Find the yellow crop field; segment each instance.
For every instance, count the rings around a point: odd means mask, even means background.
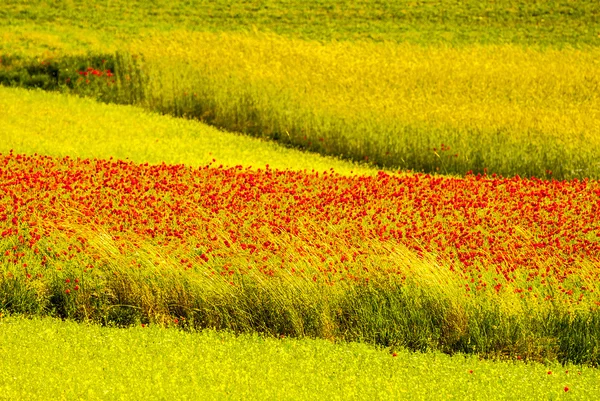
[[[147,108],[199,118],[223,127],[304,147],[324,154],[339,155],[356,160],[367,160],[381,166],[445,173],[492,172],[507,175],[570,177],[597,177],[600,171],[600,52],[596,50],[534,50],[516,46],[426,47],[408,44],[338,43],[320,44],[265,35],[186,33],[158,35],[134,41],[129,47],[144,78],[140,87]]]
[[[101,104],[92,100],[60,94],[0,87],[0,124],[2,128],[2,140],[0,144],[0,152],[5,154],[11,151],[44,154],[60,157],[103,158],[127,159],[135,162],[156,164],[165,163],[198,166],[209,164],[263,168],[268,164],[271,168],[324,171],[332,169],[341,174],[359,174],[374,175],[377,170],[358,164],[287,148],[272,142],[219,130],[201,123],[151,113],[137,107]]]

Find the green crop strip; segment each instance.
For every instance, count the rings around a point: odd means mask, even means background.
[[[598,45],[600,30],[600,7],[595,0],[580,0],[576,2],[565,0],[509,0],[482,2],[477,0],[449,1],[434,0],[418,1],[315,0],[301,1],[290,0],[234,1],[216,0],[169,1],[127,0],[98,1],[6,0],[0,8],[0,19],[11,28],[28,27],[33,23],[40,28],[63,26],[83,27],[115,34],[137,34],[149,30],[170,31],[178,28],[193,31],[266,31],[304,39],[323,40],[347,40],[406,41],[425,44],[438,43],[468,44],[473,43],[517,43],[527,45]]]

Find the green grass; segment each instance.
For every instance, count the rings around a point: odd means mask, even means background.
[[[253,335],[236,336],[222,332],[207,331],[192,333],[152,326],[123,329],[106,328],[51,319],[31,319],[0,317],[0,400],[23,399],[35,400],[58,399],[116,400],[121,399],[290,399],[368,399],[421,400],[444,399],[495,400],[590,400],[600,398],[600,371],[580,366],[543,365],[534,363],[480,361],[476,357],[450,356],[438,353],[411,353],[399,350],[394,358],[390,352],[355,343],[334,344],[324,340],[268,339]]]
[[[286,0],[218,1],[195,0],[191,1],[173,1],[123,0],[101,1],[6,0],[0,8],[0,22],[14,32],[19,32],[19,28],[41,32],[51,32],[61,26],[69,26],[118,35],[137,35],[142,32],[181,29],[192,31],[267,31],[303,39],[332,40],[406,41],[425,44],[438,43],[466,44],[473,43],[516,43],[526,45],[561,46],[599,45],[600,41],[600,7],[595,0],[579,0],[575,2],[567,0],[508,0],[483,2],[478,0],[448,1],[437,0],[413,1]]]
[[[61,157],[66,156],[85,158],[103,158],[128,159],[135,162],[157,164],[163,163],[199,166],[212,163],[216,165],[233,166],[239,165],[263,168],[268,164],[270,168],[325,171],[333,168],[341,174],[357,173],[374,174],[376,170],[330,157],[326,157],[283,147],[272,142],[218,130],[201,123],[152,113],[137,107],[101,104],[90,99],[45,92],[0,87],[0,124],[2,131],[2,140],[0,144],[0,154],[12,151],[31,154],[36,153]]]

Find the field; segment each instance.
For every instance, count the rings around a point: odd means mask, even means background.
[[[8,0],[0,8],[0,354],[0,394],[18,398],[40,392],[51,398],[172,398],[179,388],[182,398],[278,398],[282,387],[265,379],[267,374],[279,376],[291,400],[329,393],[330,398],[591,399],[600,395],[597,383],[600,348],[600,5],[590,1],[415,2],[275,1],[251,2],[69,2]],[[93,359],[114,363],[124,379],[91,381]],[[81,363],[60,362],[60,336],[73,339],[65,345]],[[148,362],[163,354],[164,343],[175,350],[172,360],[160,359],[150,375]],[[86,384],[59,386],[57,372],[70,370],[68,378]],[[37,375],[45,378],[38,389],[26,380]],[[114,352],[131,348],[135,362]],[[450,374],[449,386],[439,383]],[[24,338],[31,330],[41,335]]]
[[[5,57],[0,73],[0,82],[94,96],[101,101],[132,104],[163,113],[197,119],[225,129],[277,141],[285,145],[381,167],[442,174],[494,173],[503,175],[563,179],[600,177],[599,128],[600,53],[597,48],[531,49],[512,44],[425,47],[407,43],[328,43],[308,42],[261,33],[209,33],[176,31],[145,33],[125,41],[117,52],[111,53],[109,45],[96,56],[71,54],[63,57],[42,53],[42,57]]]
[[[416,353],[398,351],[395,355],[360,344],[335,344],[322,340],[270,339],[251,335],[235,336],[229,333],[211,331],[188,333],[149,326],[124,329],[104,328],[48,319],[30,319],[0,318],[0,399],[26,398],[31,400],[60,399],[114,400],[119,399],[263,399],[267,400],[334,399],[428,400],[432,399],[513,400],[565,399],[580,400],[594,399],[600,391],[598,370],[588,367],[481,361],[474,357],[452,357],[439,353]]]
[[[368,175],[376,174],[377,170],[364,165],[339,160],[283,147],[272,142],[224,131],[193,121],[157,115],[138,108],[102,104],[92,100],[40,91],[30,91],[0,87],[0,106],[2,110],[2,141],[0,145],[0,152],[6,155],[9,151],[35,153],[58,157],[103,158],[127,159],[139,163],[152,163],[185,164],[189,166],[200,167],[214,161],[227,166],[263,167],[268,164],[273,168],[283,169],[326,171],[332,168],[342,174],[358,173]]]

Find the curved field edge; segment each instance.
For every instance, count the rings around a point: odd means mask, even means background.
[[[205,331],[190,333],[153,326],[116,329],[45,318],[26,319],[0,316],[0,399],[26,399],[34,400],[57,399],[166,399],[361,399],[426,400],[432,399],[511,400],[565,399],[582,400],[596,399],[600,394],[600,372],[584,366],[490,361],[459,355],[451,357],[438,353],[413,353],[402,350],[392,352],[354,343],[332,343],[322,340],[273,339],[250,335],[235,335],[225,332]]]
[[[279,169],[326,171],[333,169],[340,174],[374,174],[378,170],[333,158],[287,148],[272,142],[219,130],[198,122],[156,114],[137,107],[121,105],[107,105],[88,99],[62,94],[0,86],[0,132],[2,136],[0,143],[0,153],[6,154],[11,150],[17,153],[41,154],[59,157],[102,158],[127,159],[139,163],[166,164],[184,164],[190,166],[202,166],[207,164],[263,168],[267,165]]]
[[[494,173],[503,175],[562,179],[600,176],[598,147],[600,67],[597,48],[533,50],[507,45],[452,48],[388,43],[326,43],[308,42],[261,34],[222,34],[178,31],[168,33],[150,33],[120,45],[120,52],[100,54],[86,56],[28,61],[7,58],[1,80],[8,84],[37,86],[92,96],[106,102],[130,103],[163,113],[197,119],[228,130],[265,138],[311,151],[388,168],[447,174]]]

